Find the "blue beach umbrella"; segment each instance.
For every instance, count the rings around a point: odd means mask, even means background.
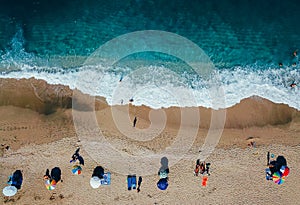
[[[166,178],[162,178],[158,181],[157,186],[160,190],[166,190],[168,186],[168,182]]]

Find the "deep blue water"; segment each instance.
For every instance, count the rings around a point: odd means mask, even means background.
[[[248,0],[200,0],[196,1],[170,0],[149,1],[137,0],[115,0],[111,1],[97,0],[84,1],[78,0],[59,1],[55,0],[42,0],[38,1],[22,0],[1,0],[0,13],[0,53],[1,58],[0,66],[2,72],[19,71],[30,68],[33,73],[39,71],[55,72],[61,69],[65,72],[74,70],[84,62],[85,58],[95,51],[99,46],[112,39],[126,33],[143,30],[159,30],[172,32],[187,38],[201,47],[220,71],[227,74],[231,71],[250,74],[254,72],[256,76],[263,75],[267,82],[271,82],[271,87],[281,86],[286,87],[290,81],[299,81],[299,65],[298,58],[293,57],[293,52],[300,48],[300,20],[299,16],[300,2],[296,0],[283,1],[279,0],[268,1]],[[167,56],[149,53],[133,56],[132,58],[147,60],[163,59]],[[279,61],[283,63],[286,70],[280,70],[278,66]],[[231,81],[227,79],[223,83],[232,85]],[[275,101],[288,101],[271,97]],[[292,63],[297,63],[297,67],[291,67]],[[244,94],[241,98],[256,92]],[[166,57],[171,61],[176,61],[176,59]],[[254,82],[260,84],[264,80]],[[299,106],[293,104],[294,108]]]
[[[180,0],[170,1],[163,0],[151,1],[133,0],[129,1],[119,0],[110,1],[98,0],[88,1],[72,0],[66,1],[50,0],[30,1],[18,0],[2,1],[0,9],[0,47],[2,51],[8,48],[12,38],[20,28],[23,29],[25,42],[24,47],[27,52],[42,56],[49,55],[88,55],[105,42],[122,34],[140,30],[162,30],[176,33],[185,37],[199,45],[212,59],[214,63],[221,63],[226,66],[252,64],[256,62],[267,63],[290,62],[291,55],[294,50],[300,47],[300,32],[299,19],[300,3],[296,0],[283,1],[279,0],[272,1],[228,0],[221,1],[213,0],[184,1]]]

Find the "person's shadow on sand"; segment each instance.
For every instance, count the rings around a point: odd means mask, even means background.
[[[158,172],[158,175],[162,175],[160,174],[164,173],[168,174],[169,172],[168,162],[168,158],[166,157],[162,157],[161,160],[161,166]]]

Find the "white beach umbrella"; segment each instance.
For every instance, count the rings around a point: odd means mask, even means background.
[[[100,187],[101,184],[100,179],[99,177],[95,176],[90,179],[90,183],[91,187],[95,189]]]
[[[6,186],[3,190],[3,194],[6,196],[11,197],[9,196],[14,196],[17,192],[17,188],[14,186]]]

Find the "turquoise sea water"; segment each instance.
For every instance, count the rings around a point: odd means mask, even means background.
[[[223,107],[228,107],[238,102],[242,99],[254,95],[259,95],[275,102],[284,103],[300,109],[298,88],[293,89],[288,86],[294,81],[298,83],[300,79],[299,58],[293,56],[293,52],[300,48],[300,33],[299,18],[300,4],[297,0],[281,1],[241,1],[237,0],[183,1],[179,0],[171,1],[162,0],[158,1],[146,1],[138,0],[124,1],[120,0],[114,1],[81,1],[77,0],[67,1],[46,0],[34,1],[2,0],[0,8],[0,69],[3,77],[34,77],[44,79],[51,83],[60,83],[76,87],[73,80],[82,74],[80,69],[88,57],[102,45],[118,36],[132,32],[144,30],[160,30],[174,33],[190,40],[200,47],[208,55],[215,66],[220,78],[218,82],[224,90],[226,103]],[[197,105],[211,107],[211,99],[207,98],[208,92],[206,82],[202,82],[181,59],[161,53],[149,52],[135,53],[123,59],[111,68],[104,68],[99,62],[100,74],[94,69],[85,71],[85,75],[102,76],[91,80],[90,84],[82,87],[100,87],[92,93],[106,97],[110,103],[116,103],[130,96],[134,96],[136,104],[146,104],[153,107],[166,107],[178,104],[177,100],[172,98],[171,88],[189,89],[195,96]],[[121,76],[131,90],[127,96],[112,99]],[[167,68],[180,76],[181,80],[166,78],[163,73]],[[146,72],[139,72],[134,79],[129,77],[132,72],[141,68],[150,71],[151,75]],[[86,92],[90,92],[87,88],[79,88]],[[279,62],[283,63],[282,67],[277,66]],[[180,105],[191,105],[185,102]]]

